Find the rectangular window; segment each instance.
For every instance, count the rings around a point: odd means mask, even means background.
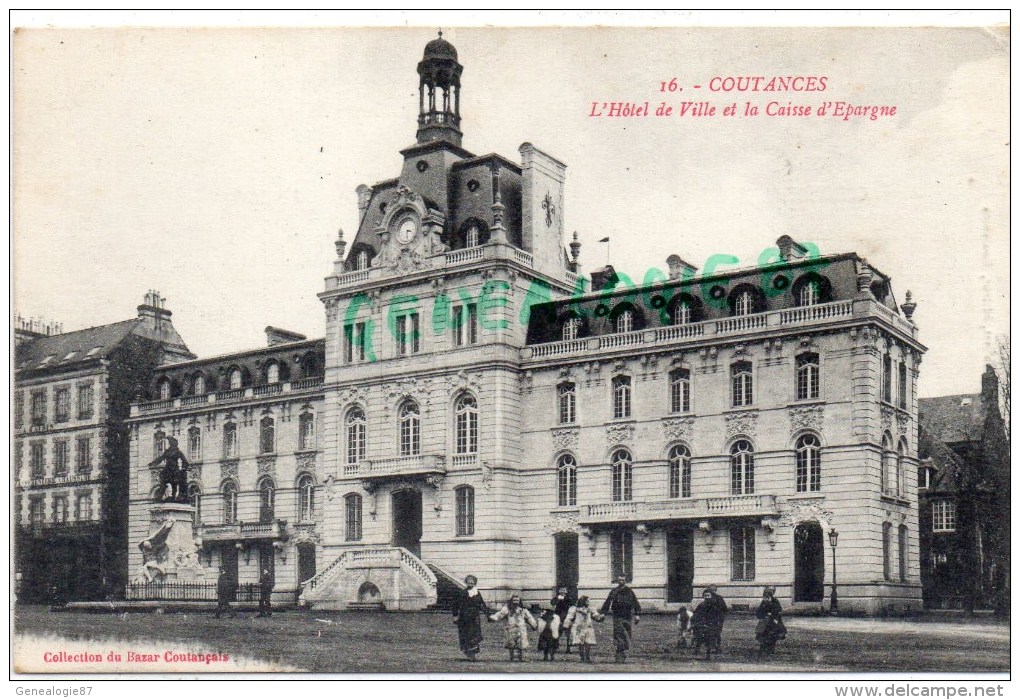
[[[78,473],[84,474],[90,472],[92,468],[92,440],[91,436],[82,436],[77,438],[76,443],[76,469]]]
[[[69,507],[67,495],[59,495],[53,497],[52,501],[53,511],[53,522],[57,524],[62,524],[67,522],[69,513]]]
[[[45,390],[31,392],[31,419],[33,427],[42,427],[46,425],[47,417],[47,395]]]
[[[23,462],[23,445],[21,441],[15,441],[15,480],[21,480],[22,476]]]
[[[21,429],[23,425],[24,411],[24,395],[22,391],[18,391],[15,395],[14,405],[15,417],[15,429]]]
[[[69,441],[61,439],[54,442],[54,477],[63,477],[68,474],[69,462]]]
[[[345,537],[347,541],[358,541],[362,539],[362,499],[360,495],[356,494],[351,494],[345,498],[346,516],[346,524]]]
[[[315,448],[315,430],[314,415],[306,413],[301,415],[299,422],[299,450],[310,450]]]
[[[750,362],[735,362],[731,368],[732,390],[732,405],[735,407],[751,406],[753,402],[753,389],[752,368]]]
[[[618,377],[613,380],[613,419],[629,418],[631,415],[631,383],[629,377]]]
[[[738,527],[730,529],[731,566],[731,578],[735,581],[752,581],[755,577],[755,529],[751,527]]]
[[[79,385],[77,398],[78,400],[77,410],[79,419],[91,419],[94,414],[94,391],[92,383]]]
[[[224,426],[223,437],[223,454],[224,458],[234,458],[238,456],[238,440],[236,424],[229,424]]]
[[[35,442],[30,445],[30,474],[32,479],[41,479],[45,477],[45,445],[41,442]]]
[[[573,383],[559,385],[559,423],[574,423],[576,419],[576,389]]]
[[[91,493],[83,493],[77,495],[75,505],[75,519],[81,521],[91,521],[93,518],[93,499]]]
[[[31,497],[29,503],[29,523],[34,526],[38,526],[43,525],[45,521],[44,502],[42,497]]]
[[[908,376],[906,362],[899,362],[898,385],[898,406],[903,409],[907,409],[907,390]]]
[[[898,543],[899,565],[899,580],[904,583],[907,579],[908,553],[908,528],[904,525],[900,525],[898,529]]]
[[[613,530],[611,534],[611,577],[614,581],[620,576],[624,576],[627,582],[633,581],[633,536],[629,530]]]
[[[457,347],[468,345],[472,345],[477,343],[477,305],[473,303],[463,305],[455,305],[453,308],[453,317],[454,343]]]
[[[932,502],[933,523],[932,528],[934,532],[951,532],[956,530],[956,504],[954,500],[948,499],[939,499]]]
[[[684,369],[675,371],[670,374],[670,413],[690,412],[690,375],[689,370]]]
[[[396,329],[397,351],[398,355],[404,355],[418,353],[420,350],[420,326],[418,313],[411,313],[396,317]]]
[[[366,329],[367,327],[365,322],[349,324],[344,325],[344,359],[346,363],[363,362],[366,358]]]
[[[891,544],[892,524],[884,521],[883,526],[882,540],[883,554],[883,576],[885,580],[892,580],[891,567]]]
[[[456,536],[469,536],[474,535],[475,530],[474,525],[474,515],[475,511],[474,496],[474,489],[470,487],[461,487],[456,490]]]
[[[67,422],[70,417],[70,388],[59,388],[55,390],[55,422]]]
[[[188,459],[193,462],[201,462],[202,458],[202,438],[201,431],[198,427],[189,428],[188,437]]]
[[[816,353],[805,353],[797,357],[796,384],[796,400],[807,400],[819,398],[819,359]]]
[[[890,355],[886,354],[882,360],[882,400],[888,403],[892,403],[892,364]]]

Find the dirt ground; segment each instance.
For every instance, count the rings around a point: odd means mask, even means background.
[[[786,619],[789,634],[772,659],[758,660],[754,640],[754,620],[748,614],[732,614],[725,623],[722,655],[709,661],[674,651],[674,618],[647,614],[636,628],[634,646],[626,664],[613,663],[611,621],[600,624],[594,665],[581,665],[576,654],[559,653],[555,662],[543,662],[533,632],[524,663],[510,663],[502,646],[502,624],[490,623],[483,627],[485,637],[479,662],[467,663],[458,650],[456,629],[449,614],[287,611],[262,620],[244,612],[235,619],[215,619],[212,614],[192,614],[49,612],[46,608],[27,606],[15,610],[15,664],[19,669],[71,672],[131,670],[137,672],[300,670],[322,673],[498,673],[653,672],[657,673],[774,672],[1005,672],[1009,670],[1009,624],[994,620],[935,617],[906,620],[892,620],[807,617]],[[227,654],[232,661],[169,667],[165,652]],[[72,654],[86,649],[105,655],[102,661],[87,667],[76,661],[44,661],[43,654],[62,651]],[[126,662],[128,649],[139,656],[156,660]],[[106,660],[110,649],[122,654],[119,665]]]

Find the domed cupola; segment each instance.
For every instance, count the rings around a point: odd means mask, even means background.
[[[443,39],[441,30],[438,37],[426,45],[422,60],[418,63],[417,70],[420,77],[419,94],[419,111],[417,137],[418,144],[441,140],[460,146],[462,139],[460,128],[459,99],[460,77],[464,67],[457,61],[457,51],[451,43]],[[437,89],[442,91],[437,97]]]

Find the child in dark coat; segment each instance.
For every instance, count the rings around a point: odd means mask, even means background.
[[[559,641],[554,623],[556,616],[554,610],[547,608],[542,611],[538,621],[538,650],[542,651],[543,655],[543,661],[555,661],[555,655],[559,647]]]

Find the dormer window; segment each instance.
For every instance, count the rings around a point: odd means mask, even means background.
[[[797,302],[799,306],[812,306],[818,303],[819,299],[818,286],[818,282],[813,281],[809,281],[800,288]]]
[[[577,339],[580,334],[581,324],[581,319],[575,316],[572,316],[567,319],[564,322],[562,330],[562,339],[565,341]]]
[[[197,396],[206,394],[206,387],[205,378],[203,374],[198,374],[194,377],[193,384],[193,394]]]
[[[161,400],[167,400],[171,398],[171,383],[169,379],[163,379],[159,385],[159,396]]]
[[[230,372],[229,377],[229,385],[231,390],[234,390],[242,388],[242,374],[240,369],[236,368]]]
[[[361,249],[357,254],[355,262],[355,270],[364,270],[369,268],[369,258],[367,250]]]
[[[681,301],[673,306],[671,313],[671,321],[673,325],[686,325],[692,322],[692,310],[690,304],[685,301]]]
[[[615,333],[624,333],[631,332],[634,327],[634,312],[628,309],[623,311],[616,317],[615,324]]]
[[[467,230],[465,236],[465,247],[469,248],[477,246],[480,244],[480,233],[477,225],[472,223]]]
[[[744,291],[737,295],[734,304],[734,316],[743,316],[753,314],[753,295],[748,291]]]
[[[266,371],[267,381],[268,384],[275,384],[280,382],[280,366],[275,362],[271,362],[268,366]]]

